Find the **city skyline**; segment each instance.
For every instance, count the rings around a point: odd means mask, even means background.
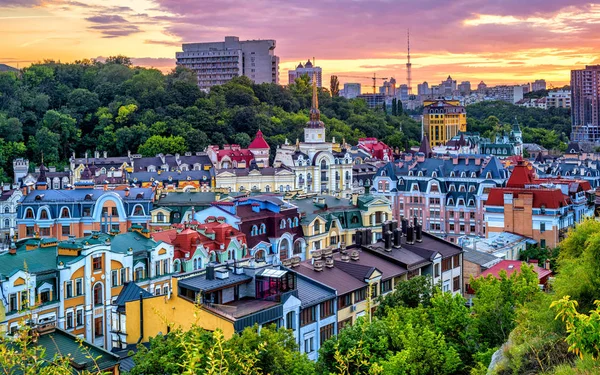
[[[21,67],[46,59],[66,61],[122,54],[131,57],[136,65],[153,66],[165,71],[175,66],[175,52],[181,51],[181,43],[215,41],[232,34],[243,39],[275,39],[277,43],[276,54],[281,57],[280,80],[284,81],[288,70],[315,55],[318,66],[323,68],[325,83],[331,74],[369,76],[374,72],[383,77],[395,77],[399,85],[406,82],[406,28],[411,29],[411,54],[413,86],[424,81],[435,84],[451,75],[459,81],[470,81],[475,84],[482,80],[489,84],[527,83],[542,78],[555,86],[568,85],[570,70],[600,63],[600,58],[593,51],[600,44],[597,31],[600,20],[600,4],[572,0],[566,7],[561,1],[504,1],[500,4],[491,4],[482,0],[448,3],[405,1],[334,1],[322,2],[262,0],[244,8],[234,1],[214,1],[134,0],[123,6],[118,1],[0,0],[0,30],[10,37],[0,40],[0,63]],[[340,78],[341,83],[358,81],[350,78]],[[363,86],[371,82],[365,78]]]

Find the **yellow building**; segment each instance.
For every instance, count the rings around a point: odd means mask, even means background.
[[[369,194],[359,196],[355,193],[351,199],[347,199],[324,195],[311,198],[296,199],[289,202],[297,206],[302,215],[301,221],[307,250],[306,258],[310,259],[312,251],[328,247],[338,248],[342,243],[349,244],[354,243],[354,235],[356,230],[360,228],[370,228],[373,241],[381,237],[381,224],[392,217],[390,201],[384,197],[376,197]]]
[[[467,120],[465,107],[461,106],[459,100],[424,100],[423,119],[423,130],[430,142],[431,147],[443,145],[455,136],[460,132],[466,132],[467,128]]]

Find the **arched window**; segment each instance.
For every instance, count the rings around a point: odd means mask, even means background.
[[[196,270],[198,269],[198,259],[195,258],[193,261],[193,269]]]
[[[324,170],[328,168],[326,160],[322,159],[324,160],[321,160],[320,165],[320,169],[323,170]]]
[[[5,228],[11,227],[10,226],[10,221],[9,219],[5,219],[4,224]]]
[[[48,214],[47,210],[43,209],[42,211],[41,209],[40,216],[40,220],[47,220],[48,218]]]
[[[263,234],[266,233],[266,226],[263,222],[260,226],[259,234]]]
[[[269,193],[271,188],[270,189],[270,185],[266,185],[265,188],[265,192]]]
[[[316,221],[314,224],[313,229],[315,234],[321,233],[320,232],[320,225],[319,221]]]
[[[251,234],[252,236],[256,236],[258,233],[258,227],[255,225],[253,225],[251,229]]]
[[[294,244],[293,250],[293,254],[296,255],[301,254],[302,252],[302,245],[301,241],[296,241]]]
[[[280,229],[285,229],[286,227],[286,223],[285,219],[282,219],[280,222]]]
[[[140,205],[136,205],[134,209],[133,215],[136,216],[142,216],[144,215],[144,211],[142,206]]]
[[[8,206],[6,208],[5,206],[4,213],[7,214],[11,211],[10,210]]]
[[[34,213],[32,208],[27,208],[25,212],[25,218],[28,219],[33,219],[34,217]]]
[[[279,192],[283,192],[284,190],[284,189],[283,185],[280,185],[279,188]]]
[[[94,285],[93,292],[93,300],[94,306],[98,306],[103,304],[103,287],[102,283],[99,282]]]
[[[61,211],[61,218],[70,218],[70,213],[68,208],[67,207],[63,207]]]
[[[258,261],[264,261],[265,259],[265,254],[264,250],[257,250],[255,254],[255,260]]]
[[[287,220],[287,224],[288,228],[292,228],[292,222],[291,218],[288,218]]]
[[[156,215],[157,221],[157,222],[162,223],[165,221],[165,215],[161,212],[160,212]]]
[[[358,224],[359,221],[358,216],[354,215],[351,220],[351,224]]]
[[[295,218],[294,219],[293,226],[296,227],[297,227],[299,222],[297,217]]]
[[[350,172],[348,171],[345,172],[345,177],[346,181],[350,180],[351,176],[350,178]]]
[[[173,269],[175,273],[177,273],[181,272],[181,264],[179,260],[180,259],[176,259],[173,263]]]

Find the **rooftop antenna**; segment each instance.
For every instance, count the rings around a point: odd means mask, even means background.
[[[407,71],[407,78],[408,94],[412,96],[412,88],[411,67],[412,65],[410,59],[410,29],[407,29],[407,44],[408,50],[406,67]]]

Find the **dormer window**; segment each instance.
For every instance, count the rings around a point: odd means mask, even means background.
[[[437,172],[432,172],[432,178],[437,178]]]

